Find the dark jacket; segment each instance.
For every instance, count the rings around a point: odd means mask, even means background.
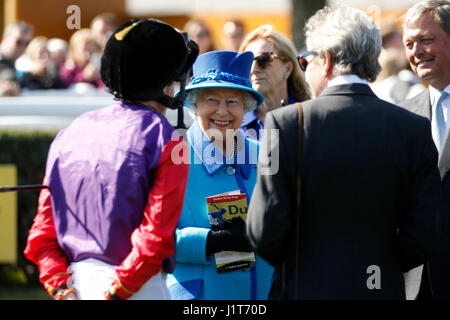
[[[350,84],[327,88],[318,98],[303,103],[304,111],[301,177],[302,177],[300,221],[299,299],[405,299],[403,272],[421,264],[432,255],[436,247],[437,205],[440,189],[439,172],[437,166],[437,152],[432,139],[429,121],[377,98],[366,84]],[[271,144],[267,147],[267,139],[263,139],[259,161],[259,173],[249,210],[247,228],[248,237],[258,253],[276,267],[270,297],[294,299],[295,277],[295,229],[296,157],[298,121],[297,105],[292,105],[267,113],[265,120],[265,130],[278,129],[279,139],[271,133]],[[268,163],[276,169],[276,152],[280,152],[277,174],[262,175],[263,163]]]
[[[59,76],[58,68],[54,67],[48,68],[45,76],[38,76],[33,74],[29,72],[25,73],[20,80],[20,84],[22,88],[25,88],[31,90],[55,89],[63,89],[64,87],[62,82]]]
[[[424,279],[429,280],[431,287],[431,294],[434,299],[450,299],[450,130],[447,130],[442,149],[439,155],[438,165],[442,182],[442,195],[439,207],[440,226],[441,226],[439,242],[440,250],[440,254],[430,261],[425,268]],[[429,89],[426,89],[417,96],[398,104],[412,112],[430,119],[432,113]],[[420,283],[420,281],[413,281],[416,283]]]

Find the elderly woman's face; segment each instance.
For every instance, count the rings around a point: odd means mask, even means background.
[[[244,115],[244,99],[242,91],[238,89],[228,88],[206,88],[201,91],[200,96],[196,104],[196,109],[199,123],[203,131],[208,134],[206,130],[213,129],[219,130],[222,134],[224,142],[226,139],[226,130],[235,130],[239,129],[242,123]]]
[[[292,70],[292,66],[290,64],[283,60],[275,58],[272,63],[264,68],[260,66],[254,60],[253,62],[250,75],[250,79],[252,83],[253,88],[265,96],[275,91],[275,92],[286,86],[287,78],[290,74]],[[247,45],[244,51],[250,51],[257,57],[264,53],[270,53],[279,54],[272,43],[264,39],[258,38]]]

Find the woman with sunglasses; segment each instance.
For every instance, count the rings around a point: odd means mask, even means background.
[[[240,52],[245,51],[251,51],[254,55],[254,62],[251,69],[250,78],[253,88],[264,96],[264,102],[262,106],[254,111],[247,113],[244,118],[242,128],[250,138],[261,140],[262,134],[258,131],[263,128],[264,119],[267,112],[286,105],[307,100],[310,98],[310,93],[298,63],[295,46],[287,37],[274,30],[271,25],[263,25],[250,33],[244,40],[240,48]]]

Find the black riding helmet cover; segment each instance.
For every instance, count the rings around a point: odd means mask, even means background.
[[[168,102],[174,99],[163,94],[164,87],[174,81],[184,80],[198,54],[198,46],[192,41],[186,43],[184,38],[179,32],[169,25],[156,19],[135,19],[121,25],[113,34],[107,42],[104,53],[102,57],[100,74],[107,91],[113,94],[115,98],[130,101],[147,101],[154,100]],[[166,106],[175,108],[178,106]]]

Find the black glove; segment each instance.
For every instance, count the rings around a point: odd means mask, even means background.
[[[206,245],[206,255],[208,256],[214,253],[222,251],[232,251],[249,252],[253,251],[246,236],[246,226],[244,221],[240,218],[233,218],[230,222],[225,225],[225,229],[215,231],[211,230],[208,235]]]

